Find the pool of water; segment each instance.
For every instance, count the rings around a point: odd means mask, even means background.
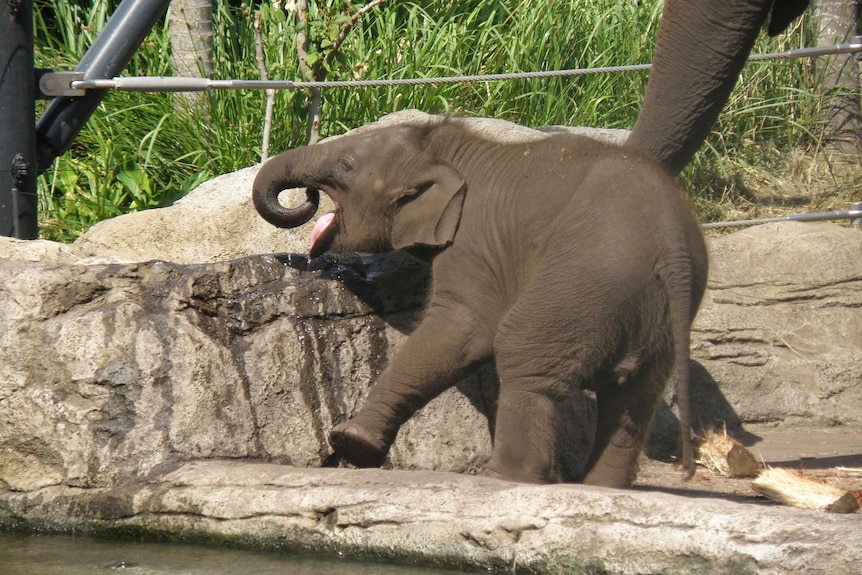
[[[273,552],[261,552],[199,545],[111,540],[81,536],[35,535],[0,532],[0,575],[84,575],[122,573],[130,575],[394,575],[455,575],[458,571],[333,559],[324,559]]]

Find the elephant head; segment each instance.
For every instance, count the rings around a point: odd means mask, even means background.
[[[256,209],[265,220],[279,227],[292,228],[308,222],[318,209],[319,191],[328,194],[336,208],[319,218],[311,233],[310,257],[314,258],[327,251],[339,253],[373,253],[419,246],[441,248],[451,244],[458,227],[465,194],[465,181],[456,168],[432,152],[431,129],[421,126],[398,126],[334,139],[320,144],[293,149],[272,158],[261,168],[253,184],[253,200]],[[282,190],[305,187],[307,199],[302,205],[292,208],[281,206],[278,197]]]

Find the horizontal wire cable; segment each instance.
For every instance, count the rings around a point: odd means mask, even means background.
[[[110,79],[71,80],[71,89],[112,89],[126,91],[172,92],[229,89],[265,89],[354,88],[409,86],[432,84],[470,83],[577,76],[584,75],[621,73],[650,70],[651,64],[628,65],[546,71],[420,78],[363,80],[319,81],[258,80],[215,79],[184,77],[117,77]],[[760,62],[862,52],[862,41],[828,46],[795,49],[774,53],[753,55],[749,57],[748,62]]]
[[[627,65],[545,71],[419,78],[364,80],[319,81],[255,80],[216,79],[185,77],[117,77],[110,79],[73,80],[70,84],[71,89],[111,89],[125,91],[160,92],[204,91],[227,89],[309,89],[390,87],[441,84],[472,83],[579,76],[584,75],[625,73],[650,70],[652,64]],[[748,220],[717,222],[702,224],[702,228],[709,229],[750,226],[787,221],[823,221],[862,218],[862,209],[827,211]],[[750,55],[748,62],[766,62],[785,59],[809,58],[841,54],[862,54],[862,40],[834,45],[795,49],[773,53]]]
[[[862,209],[856,208],[852,208],[848,210],[838,210],[823,212],[816,212],[800,214],[791,214],[786,216],[734,221],[717,222],[702,224],[701,227],[708,229],[724,228],[729,227],[742,227],[787,221],[801,221],[805,222],[818,221],[826,221],[862,218]]]

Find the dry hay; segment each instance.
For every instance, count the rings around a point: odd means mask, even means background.
[[[703,437],[699,440],[697,448],[697,462],[713,472],[726,477],[739,478],[756,477],[761,470],[761,466],[752,452],[747,449],[724,430],[720,432],[710,429],[705,430]]]

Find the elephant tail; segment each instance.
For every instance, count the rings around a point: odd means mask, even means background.
[[[677,402],[680,426],[679,444],[682,466],[686,479],[691,479],[695,471],[694,451],[692,441],[690,390],[691,369],[690,362],[691,327],[705,287],[705,271],[698,268],[698,258],[688,254],[681,254],[660,272],[668,291],[677,382]]]
[[[692,441],[690,394],[690,338],[691,319],[686,311],[690,308],[685,301],[671,305],[677,308],[677,312],[672,314],[675,360],[677,379],[677,400],[680,424],[680,446],[683,470],[687,479],[691,479],[695,473],[694,453]],[[672,302],[675,298],[672,294]]]

